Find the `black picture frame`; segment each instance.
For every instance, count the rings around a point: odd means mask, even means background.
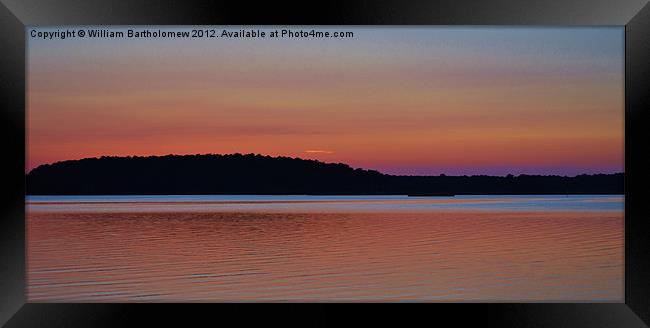
[[[344,322],[414,324],[423,318],[435,323],[450,319],[456,325],[478,322],[497,326],[536,327],[642,327],[650,325],[650,238],[648,233],[650,205],[644,198],[649,179],[646,142],[650,140],[650,80],[650,5],[640,0],[576,0],[554,1],[513,0],[471,1],[365,1],[359,0],[294,3],[231,1],[172,1],[132,0],[128,1],[68,0],[60,1],[0,0],[0,134],[3,146],[3,168],[0,172],[1,207],[0,228],[0,323],[10,327],[114,327],[152,321],[175,322],[184,326],[194,320],[211,320],[238,319],[239,323],[275,321],[300,324],[341,323],[342,307],[338,305],[300,305],[291,307],[213,304],[196,305],[128,304],[64,304],[26,303],[25,286],[25,87],[26,26],[55,25],[504,25],[625,26],[625,295],[623,303],[507,303],[421,304],[401,308],[401,313],[374,310],[374,305],[356,308],[345,314],[357,314]]]

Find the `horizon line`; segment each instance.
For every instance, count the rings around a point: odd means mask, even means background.
[[[570,177],[601,175],[609,175],[624,174],[624,171],[618,171],[610,173],[582,173],[573,175],[547,174],[531,174],[523,173],[515,174],[511,173],[500,175],[480,173],[456,175],[441,173],[437,175],[407,174],[393,174],[381,172],[380,170],[368,168],[354,167],[349,164],[341,162],[327,162],[316,159],[308,159],[300,157],[294,157],[286,155],[279,155],[275,156],[258,153],[242,153],[236,152],[234,153],[205,153],[183,154],[147,155],[105,155],[62,160],[49,163],[44,163],[30,169],[26,166],[26,176],[40,167],[54,165],[60,163],[94,159],[111,158],[134,158],[169,157],[173,156],[180,157],[203,156],[233,156],[237,155],[244,156],[254,156],[276,158],[287,158],[308,161],[312,161],[325,164],[342,164],[354,169],[360,169],[368,171],[375,171],[383,175],[394,176],[417,177],[466,177],[479,176],[502,177],[537,176],[543,176],[550,177],[554,176],[561,177]]]

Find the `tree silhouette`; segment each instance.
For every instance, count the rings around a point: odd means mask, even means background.
[[[530,175],[509,176],[504,177],[480,175],[472,176],[399,176],[383,174],[374,170],[356,169],[341,163],[324,163],[319,161],[287,157],[274,157],[255,154],[236,154],[224,155],[215,154],[197,155],[135,156],[119,157],[107,156],[66,161],[42,165],[29,172],[26,177],[27,195],[106,195],[179,194],[396,194],[423,195],[490,194],[623,194],[623,173],[610,174],[580,175],[573,177]]]

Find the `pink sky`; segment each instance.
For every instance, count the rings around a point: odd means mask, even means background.
[[[107,155],[147,155],[213,153],[256,153],[317,159],[398,174],[569,174],[623,171],[623,30],[619,28],[352,28],[354,39],[318,40],[138,40],[81,39],[59,40],[29,40],[28,62],[27,171],[43,163]]]

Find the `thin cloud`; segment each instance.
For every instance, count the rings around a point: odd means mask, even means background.
[[[330,154],[334,153],[334,151],[326,150],[305,150],[305,153],[317,153],[326,154]]]

